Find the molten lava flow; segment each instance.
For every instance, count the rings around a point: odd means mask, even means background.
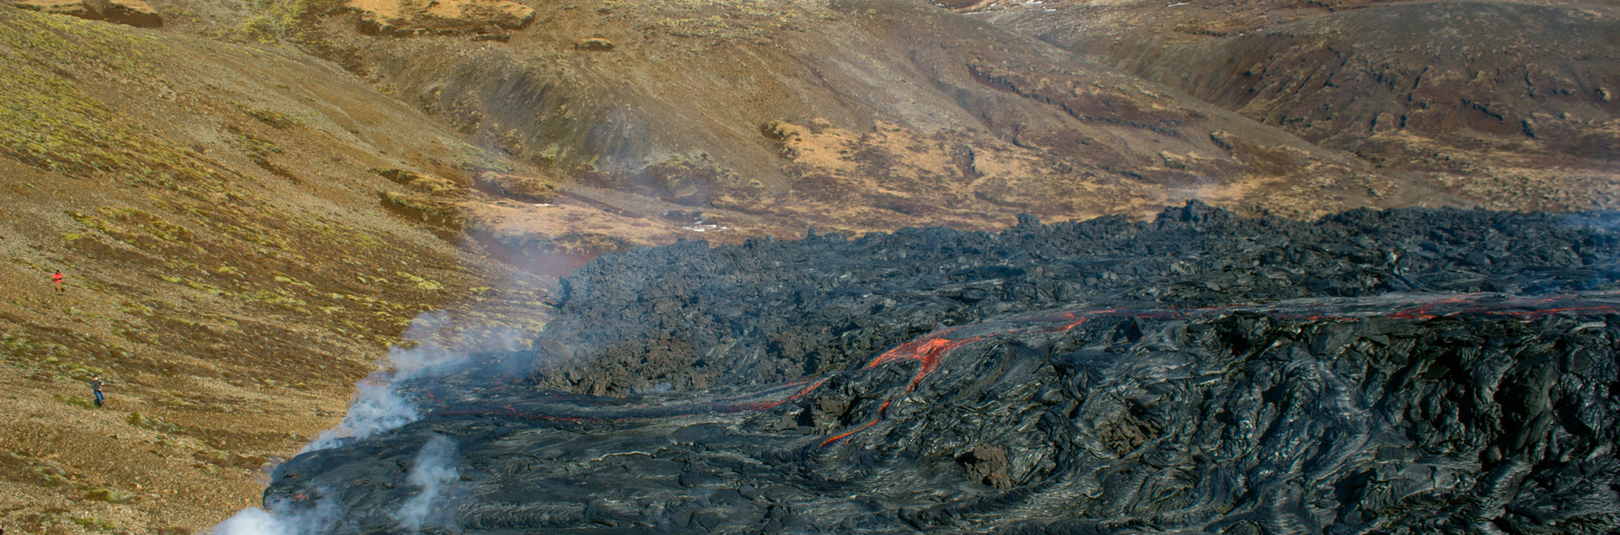
[[[869,363],[865,368],[870,369],[892,362],[908,360],[915,360],[921,362],[921,367],[907,389],[907,393],[913,391],[923,378],[937,369],[942,358],[952,350],[963,345],[983,338],[983,335],[959,339],[946,339],[942,337],[953,331],[952,329],[931,336],[905,343],[879,356]]]
[[[1296,320],[1332,321],[1379,315],[1393,319],[1424,320],[1447,316],[1474,315],[1494,317],[1535,318],[1557,313],[1592,314],[1615,313],[1618,291],[1537,297],[1513,297],[1490,294],[1453,294],[1434,296],[1393,296],[1371,299],[1310,299],[1259,306],[1224,306],[1193,308],[1155,307],[1057,311],[1033,316],[950,327],[901,344],[873,358],[863,369],[873,369],[892,362],[917,361],[920,366],[904,393],[914,392],[923,379],[941,367],[943,359],[960,347],[983,339],[1021,332],[1065,333],[1092,319],[1107,317],[1163,320],[1208,317],[1235,312],[1247,311]],[[713,398],[694,402],[647,405],[621,405],[602,399],[551,392],[536,392],[525,395],[528,403],[500,406],[483,403],[457,404],[436,395],[434,387],[425,388],[420,395],[439,408],[439,414],[496,414],[531,419],[566,422],[609,421],[637,421],[711,413],[725,413],[770,410],[822,388],[827,379],[813,379],[778,386],[732,398]],[[870,422],[821,442],[823,447],[842,441],[883,421],[894,398],[885,399]],[[491,386],[482,390],[510,395],[508,371],[495,377]]]
[[[821,379],[815,381],[796,393],[780,400],[769,402],[736,403],[723,408],[723,412],[737,412],[767,410],[774,408],[786,402],[795,400],[819,388],[825,383],[826,379]],[[795,384],[805,384],[803,383],[792,383]]]
[[[892,401],[892,400],[885,400],[883,404],[879,407],[877,416],[870,422],[858,428],[830,438],[821,443],[819,447],[825,447],[839,440],[844,439],[871,427],[881,421],[885,416],[886,410]]]
[[[1422,319],[1424,320],[1436,318],[1438,314],[1432,314],[1434,309],[1446,305],[1470,303],[1473,296],[1459,296],[1436,300],[1432,302],[1420,305],[1416,307],[1396,312],[1390,315],[1391,318],[1398,319]]]
[[[892,362],[910,360],[915,360],[921,362],[921,367],[908,386],[906,393],[912,392],[923,379],[938,368],[941,361],[949,352],[958,347],[984,338],[984,336],[974,336],[957,339],[942,338],[957,329],[951,329],[903,344],[882,354],[869,363],[865,368],[869,369]],[[819,446],[824,447],[871,427],[884,419],[887,407],[893,402],[892,398],[884,401],[880,406],[874,419],[863,426],[828,439]],[[1078,325],[1079,320],[1073,324]]]
[[[1170,319],[1204,317],[1247,309],[1296,320],[1319,321],[1348,321],[1359,315],[1352,307],[1358,300],[1296,302],[1262,307],[1223,306],[1182,309],[1169,308],[1078,310],[951,328],[905,343],[873,359],[864,369],[869,369],[895,361],[916,360],[923,364],[905,392],[911,393],[925,377],[938,368],[943,357],[958,347],[987,337],[1023,331],[1066,332],[1096,317],[1133,317],[1145,319]],[[1565,295],[1542,297],[1507,297],[1485,294],[1472,294],[1437,296],[1409,296],[1386,303],[1373,303],[1372,314],[1384,314],[1391,318],[1424,320],[1453,315],[1476,315],[1523,318],[1535,318],[1558,313],[1594,314],[1615,312],[1616,308],[1607,302],[1589,302],[1585,300],[1611,299],[1619,295],[1615,291],[1581,295]],[[822,448],[848,438],[882,421],[892,398],[882,404],[875,419],[858,428],[833,437],[821,443]],[[946,337],[964,329],[987,334],[952,339]]]

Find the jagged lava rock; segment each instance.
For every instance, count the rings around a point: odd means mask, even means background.
[[[1000,234],[919,228],[851,240],[836,234],[715,248],[697,241],[600,257],[568,279],[556,321],[525,351],[478,355],[456,371],[399,385],[425,412],[420,422],[298,457],[275,470],[265,503],[325,534],[397,530],[410,510],[422,529],[484,533],[544,532],[1131,533],[1149,531],[1236,533],[1332,533],[1501,530],[1518,533],[1609,533],[1620,528],[1620,462],[1614,455],[1620,403],[1620,244],[1616,213],[1520,214],[1450,210],[1354,211],[1312,222],[1242,218],[1197,202],[1138,224],[1117,217],[1047,226],[1029,216]],[[451,469],[460,477],[428,490],[418,474]],[[447,440],[457,451],[426,466],[423,452]]]
[[[1131,222],[1119,216],[1044,226],[1030,216],[1000,234],[932,228],[870,234],[855,240],[829,233],[795,241],[755,239],[740,246],[711,247],[696,241],[602,257],[563,281],[559,316],[539,342],[558,372],[545,374],[544,386],[583,393],[622,395],[666,381],[680,389],[726,384],[781,381],[844,369],[885,348],[943,325],[970,323],[1000,314],[1097,303],[1156,302],[1190,307],[1320,296],[1366,296],[1394,292],[1466,292],[1543,293],[1611,288],[1620,274],[1613,234],[1595,229],[1576,215],[1511,215],[1486,211],[1431,210],[1353,211],[1311,222],[1271,218],[1245,219],[1198,202],[1165,210],[1154,222]]]
[[[744,532],[1137,533],[1145,528],[1223,533],[1344,533],[1418,528],[1465,532],[1495,526],[1516,533],[1608,533],[1620,527],[1614,489],[1620,473],[1612,448],[1620,427],[1615,417],[1620,300],[1611,295],[1576,302],[1589,312],[1545,315],[1512,307],[1426,319],[1344,314],[1368,298],[1295,302],[1274,310],[1231,310],[1190,315],[1170,308],[1096,311],[965,325],[928,336],[961,343],[929,365],[902,360],[831,375],[803,396],[751,412],[734,389],[625,399],[565,397],[473,372],[418,386],[440,401],[425,419],[384,436],[298,457],[278,469],[266,502],[310,515],[319,533],[369,533],[392,528],[424,486],[413,482],[425,444],[453,440],[459,453],[433,469],[453,468],[461,479],[435,489],[431,529],[477,533],[556,532]],[[806,420],[831,398],[840,407],[831,431],[818,434]],[[1503,301],[1486,295],[1476,305]]]

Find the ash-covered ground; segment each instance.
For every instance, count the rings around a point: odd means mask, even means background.
[[[1616,460],[1620,259],[1615,214],[1531,215],[1449,210],[1357,211],[1314,222],[1241,218],[1194,202],[1143,224],[1110,218],[1046,226],[1028,218],[1000,235],[925,228],[848,240],[836,235],[718,247],[689,243],[601,257],[567,279],[554,324],[527,350],[463,355],[450,351],[370,388],[350,416],[356,437],[324,441],[276,470],[264,501],[271,514],[244,513],[221,527],[223,533],[630,533],[653,532],[982,533],[1613,533],[1620,528],[1620,460]]]

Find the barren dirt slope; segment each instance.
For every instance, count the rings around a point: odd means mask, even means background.
[[[1099,2],[1058,0],[1045,2],[973,3],[959,9],[1001,26],[1042,39],[1110,65],[1171,86],[1264,123],[1277,126],[1327,148],[1350,151],[1387,174],[1406,174],[1437,188],[1493,208],[1517,210],[1565,210],[1616,206],[1620,158],[1620,12],[1614,2],[1593,0],[1432,2],[1280,1]]]
[[[526,28],[490,33],[365,34],[363,13],[335,10],[316,28],[322,53],[376,79],[378,84],[476,141],[530,163],[557,180],[640,194],[702,211],[716,209],[786,218],[795,223],[852,233],[934,223],[981,230],[1006,227],[1023,211],[1054,221],[1118,213],[1139,216],[1196,195],[1225,206],[1310,216],[1345,207],[1455,201],[1378,171],[1347,154],[1322,149],[1298,137],[973,18],[918,2],[783,0],[743,2],[591,0],[575,3],[536,3],[534,22]]]
[[[353,387],[423,311],[443,310],[474,336],[487,329],[538,330],[543,289],[462,247],[451,226],[424,223],[429,213],[399,204],[432,208],[465,193],[465,168],[509,167],[330,64],[290,52],[229,44],[0,7],[0,170],[0,414],[0,526],[12,533],[171,533],[207,527],[260,497],[264,466],[292,454],[342,416]],[[106,380],[107,406],[93,408],[86,379],[97,372]],[[50,274],[59,268],[66,276],[65,293],[53,292]],[[403,185],[382,175],[413,179]]]

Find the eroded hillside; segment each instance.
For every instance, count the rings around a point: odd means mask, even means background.
[[[1350,206],[1411,204],[1436,194],[1377,172],[1370,165],[1150,82],[1136,79],[1038,41],[941,9],[912,2],[781,1],[735,4],[712,2],[591,2],[538,5],[530,27],[499,34],[421,35],[408,38],[361,34],[361,13],[335,15],[323,26],[326,45],[401,96],[470,137],[578,184],[637,193],[682,205],[788,218],[795,223],[856,233],[932,223],[982,229],[1006,227],[1020,211],[1058,220],[1121,213],[1139,216],[1195,196],[1239,209],[1311,216]]]
[[[1620,145],[1620,40],[1620,13],[1611,2],[1275,2],[1271,1],[1154,3],[1054,1],[1037,5],[1018,2],[962,7],[975,15],[1172,87],[1328,148],[1349,151],[1387,174],[1405,174],[1436,188],[1496,209],[1553,211],[1615,206],[1616,197],[1615,163]]]
[[[542,291],[522,275],[476,259],[452,227],[421,222],[435,189],[443,196],[467,187],[462,168],[506,166],[330,64],[301,55],[0,7],[0,102],[0,276],[8,281],[0,309],[0,413],[0,527],[25,533],[157,532],[206,527],[236,508],[259,501],[264,467],[290,455],[343,414],[351,388],[420,313],[443,309],[474,334],[487,329],[539,330]],[[95,409],[85,381],[98,372],[106,383],[107,405]],[[402,169],[417,169],[412,184],[390,181]],[[63,294],[51,288],[55,269],[67,276]]]

